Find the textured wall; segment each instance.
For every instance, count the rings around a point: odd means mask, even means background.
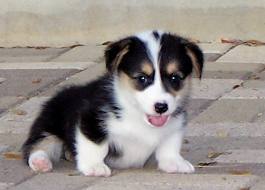
[[[246,39],[254,39],[265,40],[265,0],[204,0],[109,0],[7,0],[0,0],[0,46],[65,46],[79,43],[84,44],[92,42],[98,43],[116,38],[121,35],[128,34],[147,29],[159,28],[182,34],[204,41],[217,41],[222,37]]]

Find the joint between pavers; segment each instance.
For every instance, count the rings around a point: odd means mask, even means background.
[[[233,45],[230,47],[219,56],[215,61],[218,62],[219,59],[226,54],[232,50],[242,44],[235,44],[237,45]]]
[[[15,183],[11,186],[7,188],[9,189],[15,187],[28,181],[34,178],[39,174],[36,173],[31,173],[33,174],[29,176],[16,183]]]
[[[43,62],[48,62],[53,60],[66,53],[70,51],[76,47],[72,48],[69,48],[54,56],[48,58]]]

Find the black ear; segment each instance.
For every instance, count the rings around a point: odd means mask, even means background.
[[[190,58],[192,62],[193,68],[197,76],[201,79],[203,70],[204,58],[203,54],[201,50],[195,43],[191,42],[184,43],[186,48],[187,54]]]
[[[109,72],[113,73],[118,67],[123,57],[127,52],[128,54],[129,49],[129,45],[131,42],[132,41],[128,38],[127,38],[114,42],[110,43],[105,50],[105,57],[106,67]]]

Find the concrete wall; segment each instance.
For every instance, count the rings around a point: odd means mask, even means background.
[[[124,35],[147,29],[157,28],[171,31],[203,41],[218,41],[221,37],[232,38],[265,40],[265,0],[162,0],[58,0],[0,0],[0,46],[61,46],[66,46],[76,44],[98,43],[114,39],[121,35]]]

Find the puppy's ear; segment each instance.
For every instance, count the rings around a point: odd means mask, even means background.
[[[187,53],[187,54],[190,58],[192,62],[193,68],[197,76],[197,77],[201,79],[203,70],[204,58],[203,54],[201,50],[195,43],[191,42],[187,42],[185,45]]]
[[[123,58],[125,54],[127,54],[129,50],[129,46],[131,42],[132,41],[128,38],[113,42],[111,42],[107,47],[105,50],[105,57],[106,67],[108,71],[112,73],[115,72]]]

